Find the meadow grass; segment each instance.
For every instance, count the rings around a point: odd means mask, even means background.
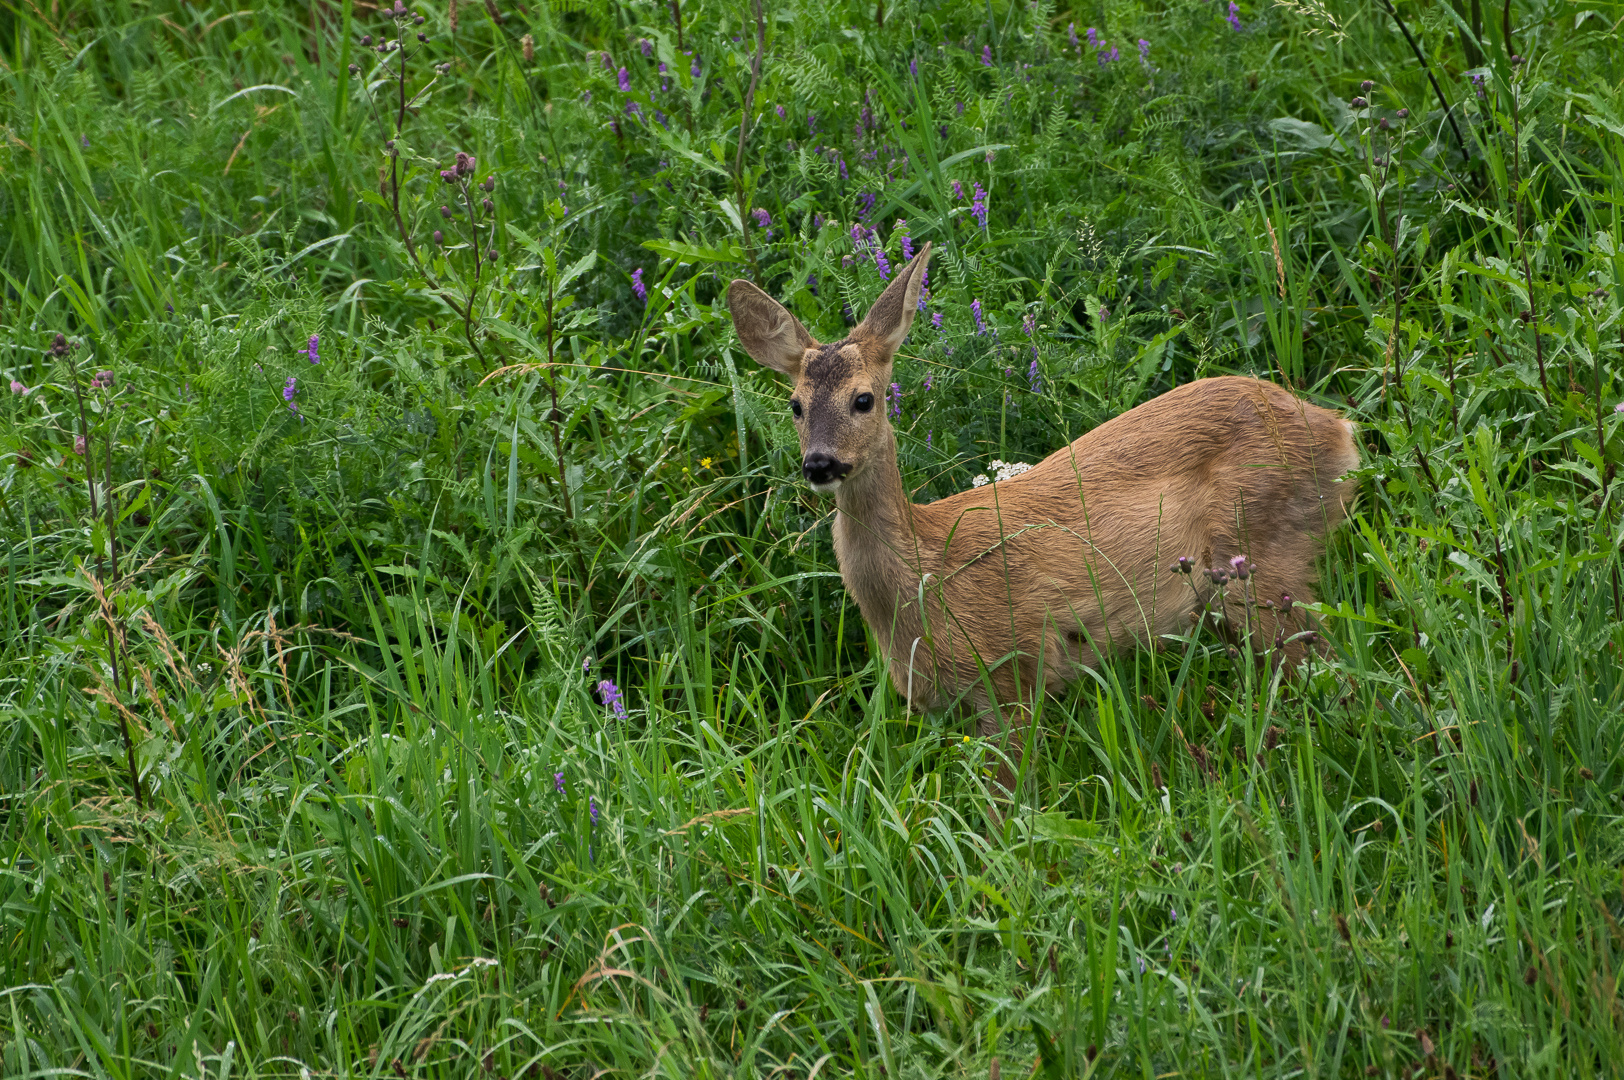
[[[1265,4],[1191,0],[1009,3],[434,0],[394,16],[362,3],[21,2],[0,8],[0,416],[0,1070],[6,1077],[1185,1076],[1570,1077],[1624,1072],[1620,440],[1624,113],[1616,4]],[[906,712],[833,562],[827,505],[802,488],[783,387],[738,350],[720,293],[735,275],[757,281],[827,340],[860,316],[909,247],[929,239],[940,253],[892,395],[906,484],[923,500],[961,489],[997,461],[1033,461],[1113,415],[1197,376],[1241,372],[1274,378],[1358,421],[1366,460],[1350,522],[1330,542],[1316,606],[1326,649],[1293,677],[1201,629],[1115,660],[1038,709],[1014,807],[991,811],[998,748],[961,715]]]

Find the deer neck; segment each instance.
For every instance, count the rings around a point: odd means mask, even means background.
[[[915,595],[922,568],[919,541],[914,528],[912,506],[905,493],[898,464],[895,435],[888,425],[879,446],[865,467],[842,484],[836,494],[837,516],[832,530],[836,554],[847,589],[855,596],[865,619],[883,641],[910,640],[919,633],[917,605],[907,603]]]

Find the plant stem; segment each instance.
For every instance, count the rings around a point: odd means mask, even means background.
[[[759,271],[754,253],[748,222],[748,208],[745,203],[745,194],[743,178],[743,160],[751,108],[759,80],[764,49],[764,23],[762,7],[762,0],[753,0],[753,8],[756,25],[756,48],[751,67],[751,78],[742,103],[735,171],[735,182],[742,230],[745,241],[747,258],[753,269]]]

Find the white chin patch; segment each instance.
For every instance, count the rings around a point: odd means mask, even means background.
[[[815,492],[824,493],[833,493],[837,491],[843,482],[840,478],[830,481],[821,483],[813,482],[809,482],[811,487]]]

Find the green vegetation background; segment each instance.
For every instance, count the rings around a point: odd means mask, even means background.
[[[431,2],[388,16],[360,0],[281,5],[25,0],[0,6],[0,671],[0,1071],[6,1076],[1553,1076],[1616,1074],[1624,1061],[1619,495],[1624,115],[1616,2],[1513,3],[1103,0],[1098,4],[667,0]],[[1019,811],[988,819],[992,751],[960,717],[907,715],[884,680],[831,557],[827,507],[800,487],[782,387],[738,350],[718,296],[733,275],[757,280],[826,337],[860,315],[911,242],[940,250],[892,398],[907,483],[926,499],[965,487],[994,460],[1029,461],[1160,391],[1210,373],[1274,377],[1358,420],[1367,457],[1357,511],[1329,547],[1319,604],[1328,651],[1292,682],[1202,633],[1115,662],[1041,710]]]

